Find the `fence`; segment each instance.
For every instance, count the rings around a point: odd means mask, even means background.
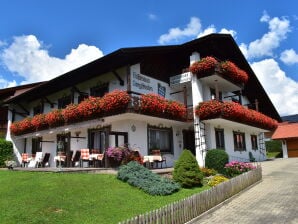
[[[242,174],[238,176],[220,184],[210,189],[192,196],[168,205],[159,209],[151,211],[145,214],[139,215],[133,218],[119,223],[120,224],[180,224],[185,223],[200,215],[206,211],[217,205],[225,200],[238,193],[246,188],[262,179],[262,170],[260,165],[257,168],[248,172]]]

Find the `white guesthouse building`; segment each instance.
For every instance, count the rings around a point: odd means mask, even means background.
[[[42,84],[24,93],[5,101],[9,105],[8,126],[21,124],[18,131],[8,128],[7,139],[13,142],[15,155],[21,164],[21,153],[34,154],[39,151],[51,154],[50,161],[50,167],[56,167],[54,157],[62,143],[66,155],[84,148],[97,149],[102,153],[109,147],[122,145],[127,143],[134,148],[138,148],[142,155],[150,155],[152,149],[160,149],[162,154],[166,157],[168,166],[173,166],[184,148],[190,149],[196,157],[200,166],[204,166],[205,151],[217,148],[225,150],[229,155],[231,160],[237,160],[248,161],[251,155],[258,161],[266,160],[266,154],[263,133],[273,128],[272,119],[281,120],[272,103],[233,39],[230,35],[220,34],[212,34],[181,45],[131,48],[123,48]],[[48,114],[53,110],[66,108],[71,103],[78,104],[89,96],[100,97],[115,90],[121,90],[130,95],[130,101],[121,110],[102,113],[87,119],[82,117],[74,122],[64,122],[57,125],[45,125],[41,128],[24,122],[27,117],[33,117],[39,114]],[[166,99],[177,101],[186,106],[187,114],[184,118],[161,113],[155,113],[153,108],[149,111],[143,112],[141,96],[153,93],[160,95]],[[227,101],[233,101],[249,116],[243,118],[232,109],[227,112],[222,109],[216,114],[212,103],[204,106],[213,113],[202,116],[195,110],[200,102],[214,102],[215,100],[223,105]],[[233,78],[230,73],[227,77],[218,67],[221,61],[229,60],[248,75],[248,79],[245,83]],[[203,75],[188,69],[191,64],[208,56],[215,57],[218,63],[212,71],[208,70]],[[261,117],[256,123],[251,117],[259,117],[259,112]],[[247,108],[254,110],[253,115],[249,114]],[[71,158],[68,158],[68,166]],[[268,119],[263,122],[263,118]]]

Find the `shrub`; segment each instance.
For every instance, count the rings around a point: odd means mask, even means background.
[[[199,168],[198,164],[195,157],[194,156],[191,152],[191,151],[185,149],[182,153],[179,158],[176,162],[174,167],[173,178],[175,181],[179,183],[182,187],[187,188],[191,188],[197,186],[202,186],[203,175]]]
[[[250,162],[255,162],[256,160],[252,153],[253,152],[249,152],[249,158]]]
[[[117,177],[119,179],[130,184],[131,185],[137,187],[141,189],[145,192],[151,195],[169,195],[179,190],[180,188],[179,184],[178,184],[171,180],[160,176],[159,175],[154,173],[138,163],[134,161],[130,162],[126,165],[121,166],[118,172]]]
[[[200,168],[201,171],[205,177],[213,176],[217,174],[217,171],[213,169],[205,168],[207,167],[204,167]]]
[[[225,170],[224,168],[227,163],[229,162],[229,158],[227,153],[224,150],[220,149],[213,149],[208,151],[207,150],[205,161],[205,166],[210,169],[214,169],[219,172],[219,173],[224,174]]]
[[[221,175],[216,175],[218,176],[215,176],[211,179],[208,181],[208,185],[211,187],[213,187],[221,183],[229,180],[229,179]]]
[[[0,167],[5,167],[5,161],[7,160],[11,160],[13,157],[13,148],[12,143],[3,139],[0,139]]]
[[[225,172],[227,176],[232,177],[239,175],[243,173],[251,170],[256,168],[256,167],[249,163],[240,162],[236,161],[233,161],[225,165]]]
[[[267,152],[282,152],[282,142],[278,140],[269,140],[271,141],[266,141],[265,143]]]

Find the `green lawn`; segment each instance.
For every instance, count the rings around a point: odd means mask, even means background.
[[[151,196],[116,179],[115,175],[95,174],[44,173],[13,171],[2,170],[0,173],[0,217],[1,223],[68,223],[115,223],[160,207],[206,189],[209,187],[190,189],[183,189],[173,195],[167,196]]]
[[[273,158],[281,158],[282,156],[281,152],[267,152],[267,158],[270,158],[268,159]]]

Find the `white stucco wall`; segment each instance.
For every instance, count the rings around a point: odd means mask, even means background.
[[[226,126],[209,124],[205,126],[207,126],[208,134],[207,133],[208,139],[208,149],[215,149],[216,147],[215,132],[215,128],[219,128],[224,129],[225,143],[225,151],[229,154],[230,158],[230,160],[238,160],[240,161],[249,160],[249,153],[250,151],[257,161],[262,161],[266,159],[264,155],[262,154],[259,143],[259,134],[262,132],[258,132],[254,129],[252,129],[248,126],[245,128],[239,129],[231,128]],[[233,131],[236,131],[245,133],[245,137],[246,151],[234,151],[234,144]],[[258,150],[252,150],[251,135],[257,135],[258,137]]]

